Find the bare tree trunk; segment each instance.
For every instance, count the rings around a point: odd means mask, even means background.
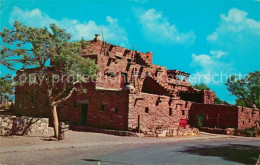
[[[59,141],[59,124],[57,112],[57,107],[58,106],[54,105],[52,111],[53,120],[54,128],[54,137],[58,139]]]

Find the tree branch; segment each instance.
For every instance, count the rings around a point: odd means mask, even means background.
[[[53,105],[57,105],[67,100],[71,97],[73,93],[76,89],[76,87],[73,87],[73,88],[67,96],[57,101],[53,102]]]

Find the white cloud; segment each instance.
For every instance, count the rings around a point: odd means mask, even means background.
[[[214,55],[212,56],[216,58],[221,58],[223,56],[227,54],[223,51],[219,50],[212,50],[211,49],[210,54]]]
[[[231,63],[227,62],[224,62],[223,58],[225,54],[224,52],[220,50],[216,51],[215,50],[211,50],[209,54],[203,54],[195,55],[197,54],[192,54],[192,63],[190,64],[192,68],[193,67],[196,68],[194,75],[196,76],[196,81],[199,81],[196,83],[202,83],[200,82],[208,83],[212,83],[220,85],[224,82],[222,82],[218,81],[221,79],[219,79],[221,74],[225,74],[227,75],[234,72],[234,68],[232,67]],[[219,78],[217,79],[214,78]]]
[[[207,38],[210,43],[211,49],[216,50],[223,50],[226,54],[226,61],[231,62],[233,66],[237,71],[245,73],[252,72],[260,69],[259,60],[260,62],[260,21],[255,20],[251,18],[248,18],[248,13],[245,11],[233,8],[228,11],[228,14],[220,14],[220,20],[218,26],[215,31],[207,37]]]
[[[116,44],[120,44],[121,46],[125,46],[128,44],[128,40],[126,31],[118,24],[118,20],[109,16],[106,17],[106,22],[108,22],[104,25],[99,25],[94,21],[90,20],[86,22],[81,22],[77,20],[70,19],[64,18],[60,20],[55,20],[57,19],[52,18],[40,10],[39,9],[35,9],[30,11],[26,10],[23,10],[17,7],[14,7],[11,13],[9,21],[12,25],[16,19],[24,24],[31,26],[40,27],[44,27],[44,26],[48,27],[50,23],[54,23],[60,27],[66,29],[66,31],[70,33],[72,37],[72,40],[77,40],[82,38],[83,37],[89,40],[94,38],[94,34],[98,33],[99,34],[101,33],[101,29],[102,29],[104,36],[105,40],[112,43]]]
[[[148,10],[136,10],[136,15],[141,25],[144,36],[148,41],[166,44],[165,42],[173,44],[191,44],[193,43],[195,39],[195,35],[192,31],[185,33],[180,32],[176,27],[176,26],[172,24],[168,21],[167,17],[163,16],[162,12],[159,12],[154,9],[150,9]]]
[[[260,34],[260,22],[253,19],[247,18],[248,13],[244,11],[237,9],[234,8],[230,9],[227,15],[223,14],[220,15],[221,19],[219,25],[216,30],[216,31],[209,35],[208,38],[209,41],[214,42],[221,40],[223,37],[227,37],[228,34],[234,34],[236,35],[236,39],[240,39],[238,40],[240,41],[247,38],[244,38],[248,35],[252,35],[253,34],[258,36],[259,38]]]

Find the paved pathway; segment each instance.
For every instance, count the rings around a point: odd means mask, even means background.
[[[231,138],[248,139],[260,142],[260,139],[234,136],[222,135],[215,134],[203,133],[202,132],[200,136],[178,137],[154,138],[149,138],[127,137],[117,136],[104,134],[85,132],[79,132],[69,131],[66,136],[66,139],[63,141],[49,141],[45,138],[33,137],[19,136],[9,137],[11,138],[5,137],[0,137],[0,153],[13,152],[34,151],[39,150],[52,149],[76,148],[83,147],[96,147],[114,145],[118,145],[141,144],[153,144],[164,143],[177,142],[186,141],[203,140],[210,139],[227,138]]]

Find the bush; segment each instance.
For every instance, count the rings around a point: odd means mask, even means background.
[[[237,129],[237,133],[240,133],[249,137],[252,137],[256,134],[260,133],[260,130],[257,128],[248,128],[250,129],[238,130]]]
[[[249,137],[253,137],[254,136],[254,132],[251,130],[246,130],[245,133],[245,135]]]

